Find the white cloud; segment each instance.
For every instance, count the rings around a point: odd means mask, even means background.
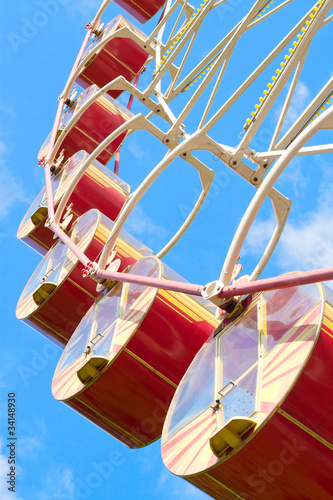
[[[133,133],[128,139],[126,144],[128,149],[130,152],[136,159],[141,160],[144,158],[149,158],[150,156],[149,152],[148,150],[141,147],[140,143],[137,138]]]
[[[9,116],[14,117],[17,115],[14,107],[13,107],[7,103],[0,101],[0,112],[4,113]]]
[[[288,110],[285,121],[283,127],[283,131],[284,131],[291,126],[304,110],[306,106],[310,100],[310,91],[306,84],[301,81],[299,81],[292,99],[291,104]],[[279,112],[282,110],[280,108]]]
[[[300,216],[293,220],[288,221],[285,227],[275,252],[273,258],[282,271],[305,270],[309,270],[333,265],[333,183],[324,181],[320,187],[318,200],[316,208],[312,211],[304,212]],[[243,255],[248,254],[256,257],[260,256],[266,246],[275,226],[274,218],[263,221],[259,221],[254,223],[244,245]]]
[[[0,187],[0,219],[5,217],[9,214],[10,210],[17,201],[23,201],[28,203],[29,201],[24,192],[23,185],[23,181],[13,175],[10,169],[5,165],[4,158],[5,153],[6,149],[4,142],[0,140],[0,166],[1,170]]]
[[[279,179],[279,185],[283,186],[284,185],[291,186],[293,190],[295,197],[301,196],[305,191],[307,185],[307,181],[305,177],[302,172],[302,164],[300,158],[294,158],[290,163]]]
[[[309,270],[317,268],[333,266],[333,213],[328,213],[321,210],[319,212],[307,214],[301,224],[288,223],[282,236],[278,250],[278,263],[282,270]]]
[[[209,497],[203,492],[195,487],[191,484],[184,481],[183,487],[181,489],[180,488],[181,492],[180,498],[184,499],[197,500],[208,500]]]
[[[0,479],[0,496],[1,500],[23,500],[22,498],[17,496],[17,494],[12,491],[9,491],[8,488],[10,486],[7,482],[8,477],[7,476],[10,470],[10,466],[8,463],[8,458],[7,449],[4,443],[0,437],[0,472],[1,470]],[[18,472],[16,466],[16,473]]]
[[[173,475],[168,470],[164,469],[161,473],[158,479],[157,484],[157,492],[163,492],[168,491],[171,498],[181,498],[185,500],[208,500],[209,497],[203,492],[181,478]]]
[[[323,180],[319,188],[317,205],[314,210],[303,213],[301,217],[297,220],[288,222],[283,233],[278,249],[278,264],[283,269],[308,270],[316,268],[325,267],[333,265],[333,184],[331,181],[331,171],[323,165],[321,169],[323,174]]]
[[[255,256],[256,257],[260,256],[266,247],[268,242],[270,238],[273,233],[276,223],[273,217],[272,218],[264,221],[260,220],[254,222],[246,239],[243,248],[241,252],[241,256],[245,257],[247,255]]]
[[[142,237],[146,245],[159,244],[166,235],[166,229],[154,223],[151,218],[147,215],[141,207],[137,206],[133,211],[129,219],[126,223],[125,228],[130,234],[132,234],[140,239]]]
[[[72,470],[65,466],[59,465],[50,469],[49,473],[39,475],[42,479],[40,484],[33,483],[32,490],[27,491],[25,498],[18,496],[18,494],[8,490],[7,475],[10,466],[8,463],[8,453],[5,440],[0,437],[0,500],[29,500],[32,498],[35,500],[66,500],[74,498],[74,482]],[[20,437],[19,446],[19,454],[22,462],[27,458],[31,459],[31,455],[40,450],[43,445],[43,436],[46,432],[46,427],[45,422],[37,422],[40,426],[42,435],[41,439],[41,443],[38,443],[38,436]],[[16,477],[24,476],[21,468],[16,465]],[[17,486],[21,483],[16,482],[16,491],[18,490]]]
[[[24,459],[28,458],[30,459],[39,458],[39,452],[44,446],[45,439],[47,430],[46,424],[44,420],[39,420],[33,423],[30,423],[29,434],[20,437],[20,456]],[[34,429],[31,428],[34,427]]]
[[[44,475],[42,489],[39,491],[34,491],[33,496],[34,500],[60,500],[62,499],[67,500],[70,498],[75,498],[75,491],[73,474],[72,470],[65,466],[57,466],[45,476]]]
[[[91,19],[87,19],[87,22],[92,20],[94,16],[101,4],[101,0],[70,0],[72,1],[63,4],[66,9],[71,15],[75,16],[78,14],[86,17],[91,15]]]

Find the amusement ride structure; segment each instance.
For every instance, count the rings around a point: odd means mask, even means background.
[[[140,25],[156,16],[156,27],[148,36],[121,14],[104,26],[101,19],[111,0],[104,0],[93,21],[86,26],[87,33],[61,96],[53,128],[38,153],[38,161],[45,171],[45,186],[29,208],[18,229],[18,237],[43,256],[22,293],[17,306],[17,316],[63,349],[52,383],[52,394],[131,448],[141,448],[161,437],[162,455],[166,467],[215,499],[332,499],[333,429],[331,414],[333,362],[333,293],[322,282],[333,278],[333,267],[289,274],[258,280],[281,236],[291,208],[291,201],[273,187],[294,156],[318,155],[333,152],[333,144],[313,145],[312,137],[333,128],[333,77],[327,82],[292,124],[286,127],[286,119],[312,43],[318,33],[331,27],[333,0],[317,0],[307,13],[299,0],[249,2],[248,11],[228,32],[219,26],[219,42],[202,56],[195,43],[205,31],[205,19],[230,0],[203,0],[197,7],[184,0],[113,0]],[[175,246],[198,214],[213,184],[215,172],[203,162],[201,152],[208,152],[255,188],[254,195],[238,227],[217,280],[204,285],[190,284],[161,260]],[[122,228],[134,209],[163,171],[179,158],[197,172],[202,191],[181,227],[157,254]],[[223,99],[224,82],[241,37],[255,32],[258,26],[294,2],[299,4],[299,21],[230,95]],[[138,131],[145,131],[167,151],[161,160],[131,194],[129,185],[119,177],[121,144]],[[279,56],[282,61],[249,116],[241,117],[243,129],[234,146],[222,144],[215,139],[215,127],[230,111],[240,113],[239,101]],[[275,229],[254,271],[237,279],[242,267],[237,262],[245,240],[262,205],[269,198],[275,214]],[[268,149],[254,150],[253,144],[272,110],[278,114]],[[142,89],[141,73],[153,65],[152,80]],[[140,425],[158,410],[157,424],[152,428]],[[127,107],[116,101],[126,90],[130,95]],[[276,481],[268,481],[260,473],[266,465]],[[140,104],[141,113],[131,113],[133,99]],[[198,124],[191,112],[200,109]],[[156,400],[169,402],[156,409]],[[284,100],[278,110],[275,105],[282,95]],[[182,104],[173,103],[180,94]],[[108,166],[114,157],[114,170]]]

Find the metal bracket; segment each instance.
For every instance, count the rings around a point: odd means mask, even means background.
[[[219,391],[218,392],[222,398],[226,397],[231,391],[237,387],[237,383],[230,380],[231,381],[227,384]]]
[[[95,337],[92,339],[91,339],[90,343],[94,345],[96,345],[103,337],[104,339],[104,335],[100,333],[97,333]]]
[[[210,282],[206,284],[202,290],[202,295],[204,299],[209,300],[214,304],[219,307],[223,307],[227,302],[230,302],[230,298],[226,299],[221,298],[218,296],[222,291],[225,285],[221,281],[217,280],[216,281]]]
[[[54,217],[48,217],[45,223],[45,227],[50,228],[51,226],[55,221]]]
[[[55,270],[52,268],[50,268],[45,274],[43,278],[42,278],[40,282],[41,284],[45,282],[54,272]]]

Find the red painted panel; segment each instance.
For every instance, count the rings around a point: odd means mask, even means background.
[[[69,229],[75,220],[80,216],[92,208],[96,208],[110,219],[115,220],[127,199],[129,194],[129,186],[96,160],[88,169],[79,181],[69,199],[67,206],[72,205],[71,212],[73,216]],[[45,186],[42,191],[36,198],[28,210],[21,223],[16,236],[41,254],[45,255],[47,251],[55,242],[53,237],[54,233],[49,228],[45,227],[45,223],[47,215],[36,225],[32,222],[31,217],[37,209],[39,205],[46,206],[45,196]],[[64,165],[62,170],[52,181],[54,189],[54,197],[55,207],[57,207],[67,186],[80,167],[88,156],[86,152],[80,151],[68,160],[68,165]]]
[[[283,416],[277,413],[262,429],[259,433],[235,454],[225,462],[208,472],[208,474],[238,494],[241,498],[253,500],[267,499],[272,500],[311,500],[315,499],[328,500],[332,498],[333,484],[333,451],[315,439]],[[223,498],[223,488],[220,488],[220,495],[213,498]],[[196,477],[191,478],[192,484],[196,484]]]
[[[206,414],[194,398],[193,409],[190,400],[176,394],[169,414],[166,419],[166,428],[162,437],[162,456],[168,468],[176,474],[181,475],[203,491],[217,499],[226,498],[288,500],[320,498],[326,500],[332,498],[333,484],[333,438],[331,430],[332,419],[329,415],[332,400],[333,314],[331,306],[326,304],[324,319],[321,324],[324,305],[316,287],[308,285],[293,290],[293,299],[282,291],[277,301],[275,294],[264,293],[259,304],[264,334],[272,337],[264,340],[265,354],[262,359],[261,382],[258,390],[261,400],[256,413],[252,408],[246,409],[246,396],[239,391],[218,401],[224,410],[218,421],[212,412],[209,400],[209,394],[214,394],[214,389],[209,384],[208,398],[201,399]],[[228,444],[233,421],[227,422],[232,411],[240,417],[254,417],[259,425],[243,435],[236,448],[229,447],[226,453],[217,458],[210,447],[210,438],[214,433],[210,426],[210,418],[223,429],[223,417],[227,423],[221,436]],[[234,359],[233,366],[240,360],[238,342],[228,348],[228,338],[250,319],[250,314],[246,313],[228,331],[221,331],[219,349],[225,347],[228,359]],[[221,375],[236,381],[237,386],[248,393],[245,377],[229,374],[226,361],[221,357],[221,366],[218,372],[210,364],[210,371],[214,374],[216,386]],[[182,385],[186,394],[194,394],[201,372],[193,362],[195,373],[188,371],[187,377],[192,373],[192,387],[186,385],[190,379],[183,378]],[[180,426],[168,441],[168,427],[170,423],[170,415],[177,418]],[[242,342],[245,355],[251,359],[246,342]],[[191,417],[187,422],[184,417],[186,410]],[[276,338],[282,327],[285,335]],[[253,309],[253,318],[257,317],[258,309]],[[201,384],[205,388],[205,376]],[[211,352],[216,348],[213,342]],[[197,420],[193,417],[192,411],[196,414]],[[286,327],[289,320],[289,331]]]
[[[204,474],[202,474],[192,477],[187,477],[186,480],[194,486],[204,492],[211,497],[218,500],[234,500],[237,498],[234,493],[230,492],[226,488],[214,481],[210,478]]]
[[[160,372],[170,380],[178,384],[197,352],[210,335],[214,327],[209,323],[201,319],[197,322],[190,317],[187,310],[183,310],[172,302],[176,297],[177,302],[181,307],[182,294],[177,294],[170,292],[161,292],[160,290],[149,312],[140,327],[127,346],[128,349]]]
[[[92,50],[86,54],[87,62],[83,71],[76,79],[76,83],[84,89],[93,83],[101,88],[119,76],[123,76],[127,80],[131,82],[141,70],[145,63],[148,57],[148,53],[140,47],[140,45],[130,38],[116,37],[112,39],[104,46],[102,50],[98,48],[103,39],[107,36],[123,27],[128,27],[141,38],[145,41],[145,37],[140,33],[126,20],[122,16],[118,16],[106,26],[99,37],[92,42]],[[116,98],[124,91],[120,90],[111,90],[107,92],[111,97]],[[94,52],[100,50],[98,54],[94,56]]]
[[[140,23],[142,24],[151,19],[166,2],[166,0],[142,0],[138,1],[128,0],[114,0],[114,4],[115,3]]]
[[[52,341],[65,345],[84,316],[99,294],[96,290],[96,282],[89,278],[83,278],[82,273],[83,265],[72,255],[72,263],[68,263],[66,253],[60,255],[59,250],[65,246],[59,241],[45,256],[25,288],[19,300],[16,311],[17,317],[34,328]],[[103,216],[96,210],[91,210],[81,217],[78,223],[83,229],[82,240],[87,239],[86,246],[81,248],[92,262],[98,259],[113,226],[112,221]],[[123,231],[115,247],[115,259],[121,258],[120,271],[137,261],[141,256],[137,249],[140,244],[133,239],[125,240],[127,234]],[[67,262],[66,269],[61,279],[55,278],[57,286],[48,297],[38,304],[34,302],[33,295],[42,282],[53,283],[52,276],[57,276],[58,269],[62,269],[65,261]],[[44,279],[46,270],[51,268],[55,270],[48,278]],[[89,227],[89,237],[87,238],[86,226],[89,219],[93,223]],[[144,244],[140,246],[145,250]]]
[[[332,334],[327,325],[327,317],[326,315],[322,329],[313,353],[302,374],[292,391],[282,405],[282,409],[297,419],[319,435],[333,444],[333,417],[332,412],[333,390],[333,339]]]
[[[105,215],[110,219],[114,221],[119,214],[128,197],[128,191],[124,189],[119,189],[111,179],[108,179],[100,170],[100,177],[96,178],[95,173],[88,170],[78,183],[68,202],[68,206],[73,202],[73,209],[77,216],[81,215],[92,208],[95,208]]]
[[[54,234],[52,230],[45,227],[45,222],[33,228],[31,233],[25,238],[18,238],[29,246],[34,250],[44,256],[47,252],[55,242]]]
[[[65,161],[80,150],[84,150],[91,154],[99,144],[109,135],[130,118],[131,114],[109,96],[105,94],[94,101],[91,105],[84,113],[62,141],[59,152],[64,149],[64,159]],[[90,86],[79,96],[71,109],[63,114],[62,118],[63,124],[73,117],[85,100],[89,98],[100,89],[96,86]],[[124,132],[107,147],[96,159],[104,165],[108,162],[126,137],[127,132]],[[39,152],[38,157],[39,161],[47,153],[50,135],[49,135]],[[64,128],[61,124],[60,131]]]
[[[94,302],[93,298],[70,282],[66,280],[61,287],[58,288],[56,293],[53,294],[50,299],[31,316],[23,321],[30,326],[37,325],[38,329],[45,337],[65,345],[73,333],[83,316]],[[72,279],[71,273],[68,279]]]
[[[88,418],[93,420],[105,430],[130,446],[135,448],[149,444],[160,436],[165,416],[170,402],[174,393],[175,389],[169,384],[127,353],[123,351],[104,373],[101,377],[75,398],[66,403]],[[124,432],[107,423],[107,419],[128,432]],[[95,413],[78,401],[78,400],[95,409]],[[96,412],[103,416],[97,418]]]
[[[146,445],[160,436],[164,419],[176,386],[182,377],[197,351],[218,323],[213,314],[191,297],[181,293],[161,291],[144,286],[120,284],[102,297],[83,319],[61,357],[53,379],[52,392],[56,399],[63,401],[79,410],[90,419],[94,413],[94,422],[128,445],[128,433],[136,437],[130,446],[135,447]],[[162,263],[155,257],[151,256],[140,260],[129,272],[140,275],[157,277],[170,275],[169,270],[163,270]],[[123,439],[119,431],[114,431],[114,423],[123,429]],[[78,405],[77,400],[84,401],[90,409]],[[113,424],[106,424],[106,419],[112,420]]]

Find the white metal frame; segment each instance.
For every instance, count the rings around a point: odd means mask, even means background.
[[[93,96],[76,112],[59,137],[48,160],[51,164],[55,160],[64,138],[89,106],[101,95],[111,89],[128,90],[148,111],[147,115],[138,114],[107,137],[86,160],[77,173],[60,203],[54,219],[59,224],[68,199],[78,181],[91,163],[109,143],[126,130],[132,133],[138,130],[146,130],[159,139],[168,149],[164,157],[129,198],[116,223],[99,261],[100,269],[104,268],[120,231],[135,206],[164,169],[178,157],[184,159],[198,170],[202,187],[202,191],[192,211],[184,223],[167,245],[157,255],[163,257],[182,236],[200,209],[213,181],[214,173],[194,156],[195,151],[204,150],[212,152],[226,165],[258,189],[254,199],[260,195],[261,204],[267,196],[271,199],[276,219],[276,227],[266,249],[251,276],[252,281],[257,279],[271,256],[284,228],[292,203],[266,182],[268,172],[275,160],[279,161],[288,154],[299,155],[321,154],[333,151],[333,144],[305,147],[303,140],[300,148],[293,147],[299,135],[304,136],[302,132],[319,112],[333,91],[333,78],[328,81],[312,102],[280,140],[279,137],[305,62],[312,39],[321,28],[328,25],[333,18],[329,13],[333,5],[333,0],[317,0],[313,6],[227,100],[216,110],[212,117],[207,119],[212,109],[237,43],[242,35],[289,5],[293,0],[282,1],[279,5],[266,11],[267,1],[259,0],[254,1],[248,12],[236,25],[194,68],[184,75],[184,68],[206,15],[214,15],[214,9],[228,0],[204,0],[201,8],[196,11],[186,0],[168,0],[163,18],[147,39],[143,40],[128,28],[122,28],[108,36],[95,48],[96,53],[115,36],[131,38],[150,53],[149,63],[155,62],[155,75],[152,81],[145,89],[140,91],[122,77],[117,78],[105,86]],[[208,134],[225,114],[268,67],[280,53],[288,47],[295,38],[298,37],[272,83],[257,106],[257,110],[244,126],[244,134],[237,147],[226,146],[218,143]],[[269,146],[268,151],[254,151],[250,145],[266,117],[291,77],[292,81]],[[243,235],[249,230],[257,212],[251,208],[251,218],[246,211],[246,224],[238,229],[224,264],[220,279],[227,286],[243,242]],[[185,123],[192,110],[205,98],[205,91],[211,82],[215,82],[199,122],[197,131],[190,135],[186,133]],[[174,98],[198,78],[200,73],[205,73],[194,91],[177,117],[170,107]],[[68,95],[71,86],[92,54],[82,60],[62,95]],[[152,123],[152,119],[157,116],[162,117],[163,129]],[[163,91],[162,84],[167,73],[172,82]],[[101,16],[110,1],[104,1],[95,19]],[[165,36],[166,28],[173,22],[173,26]],[[254,168],[247,165],[250,160]]]

